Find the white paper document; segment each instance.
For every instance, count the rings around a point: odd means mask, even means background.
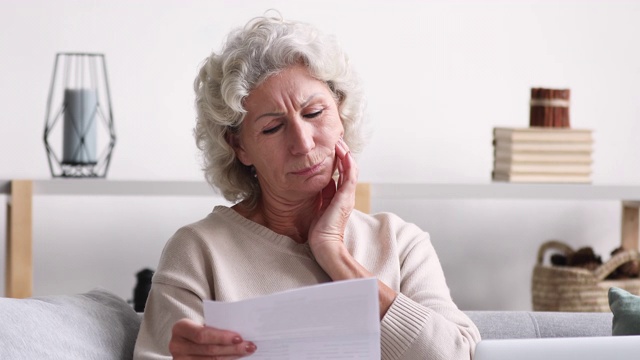
[[[257,345],[257,351],[246,359],[259,360],[328,360],[357,359],[380,360],[380,328],[377,279],[370,278],[327,283],[285,291],[256,298],[232,302],[204,301],[205,325],[238,332],[245,340],[252,341]]]

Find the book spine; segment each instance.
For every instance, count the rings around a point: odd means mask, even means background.
[[[525,174],[529,173],[550,174],[591,174],[592,169],[590,164],[564,163],[525,163],[496,160],[494,163],[494,170],[511,174],[512,173],[520,173]]]
[[[494,134],[494,138],[498,141],[511,142],[539,142],[543,143],[548,142],[557,142],[580,143],[592,143],[593,139],[590,133],[537,133],[515,132],[515,131],[510,134],[502,133]]]

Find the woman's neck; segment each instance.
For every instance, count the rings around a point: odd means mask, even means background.
[[[244,217],[268,228],[276,233],[289,237],[298,243],[305,243],[307,240],[309,227],[317,207],[317,199],[312,199],[296,202],[291,202],[267,198],[263,196],[254,208],[249,208],[244,201],[233,206],[234,210]]]

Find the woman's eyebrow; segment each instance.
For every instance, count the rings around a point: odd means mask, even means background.
[[[305,100],[303,102],[300,106],[300,107],[304,107],[308,105],[315,97],[317,97],[322,94],[320,93],[313,93]]]
[[[257,117],[254,121],[258,121],[260,118],[265,117],[269,117],[269,116],[273,117],[277,117],[285,115],[285,113],[283,112],[269,112],[261,115]],[[310,95],[307,99],[302,102],[299,107],[302,108],[306,106],[315,98],[321,95],[321,93],[315,93]]]
[[[277,117],[282,116],[286,113],[282,112],[271,112],[269,113],[265,113],[257,117],[254,121],[258,121],[260,118],[265,117],[270,117],[268,116]]]

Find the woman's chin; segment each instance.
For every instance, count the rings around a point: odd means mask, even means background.
[[[332,179],[332,174],[323,174],[317,174],[306,179],[295,186],[295,190],[291,189],[301,194],[303,194],[309,197],[314,197],[325,188],[329,184]]]

